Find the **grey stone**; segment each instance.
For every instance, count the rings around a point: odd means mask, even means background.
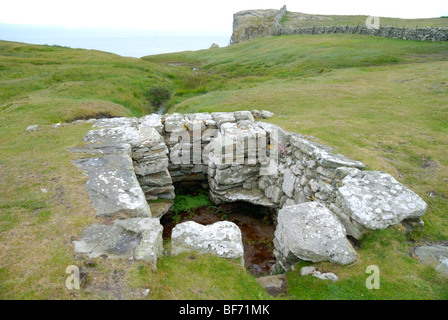
[[[271,112],[266,110],[262,110],[261,113],[261,117],[266,119],[271,118],[275,115],[275,114]]]
[[[161,172],[165,172],[165,171],[168,167],[169,162],[167,157],[163,158],[158,158],[152,159],[148,161],[142,162],[138,162],[134,163],[134,167],[136,175],[145,176]]]
[[[159,219],[165,214],[170,212],[174,205],[174,201],[172,200],[161,200],[163,201],[151,202],[150,201],[149,205],[151,212],[153,218],[157,218]]]
[[[150,114],[139,119],[139,123],[138,126],[139,128],[144,127],[152,127],[160,134],[162,134],[164,127],[162,122],[162,118],[160,115],[156,114]]]
[[[219,129],[223,123],[232,122],[236,122],[236,120],[233,113],[229,112],[215,112],[211,114]]]
[[[430,245],[420,246],[415,249],[415,253],[419,258],[422,263],[430,265],[437,266],[441,263],[441,260],[446,259],[448,258],[448,247],[446,246],[439,245],[435,244],[436,245]]]
[[[30,132],[37,131],[38,127],[40,126],[36,124],[35,125],[31,125],[26,128],[26,132]]]
[[[292,170],[287,169],[284,174],[283,185],[282,183],[282,188],[284,192],[288,197],[292,197],[296,181],[296,176],[290,171]]]
[[[236,121],[243,120],[255,121],[254,118],[253,114],[249,111],[236,111],[235,113],[234,111],[234,116],[236,120]]]
[[[330,280],[334,282],[338,280],[338,278],[336,274],[330,272],[326,273],[320,273],[322,272],[316,270],[316,267],[312,266],[308,266],[310,267],[302,267],[300,271],[300,275],[303,276],[309,275],[313,276],[322,280]]]
[[[330,280],[334,282],[339,280],[338,279],[337,275],[331,272],[324,273],[318,272],[320,271],[316,271],[311,275],[319,279],[324,280]]]
[[[281,261],[291,253],[299,259],[316,262],[325,261],[341,264],[347,264],[355,261],[357,257],[356,253],[349,241],[347,240],[344,228],[340,222],[323,204],[316,202],[308,202],[306,203],[284,207],[280,209],[277,217],[278,223],[275,233],[277,258]],[[289,267],[284,264],[286,270]]]
[[[142,190],[139,184],[133,169],[132,160],[128,155],[104,155],[103,157],[89,158],[73,161],[79,168],[86,171],[88,176],[86,187],[92,203],[96,210],[98,216],[133,217],[150,217],[151,213]]]
[[[180,129],[185,129],[184,125],[185,125],[186,120],[184,116],[178,113],[176,113],[172,114],[166,115],[164,119],[165,131],[169,133]]]
[[[116,144],[129,144],[133,147],[140,146],[140,136],[138,130],[134,127],[130,127],[123,126],[121,127],[110,127],[99,129],[89,131],[84,138],[84,140],[90,143],[94,143],[109,144],[109,145]]]
[[[163,229],[158,219],[146,218],[131,218],[133,219],[117,220],[112,226],[106,225],[93,224],[84,231],[79,242],[74,240],[75,252],[86,254],[90,258],[96,258],[100,256],[105,255],[111,258],[123,258],[141,260],[152,263],[154,270],[158,258],[162,252],[162,233]]]
[[[267,198],[261,190],[257,189],[245,189],[241,187],[240,187],[218,193],[210,189],[209,194],[211,199],[215,204],[219,204],[227,202],[232,202],[243,201],[248,202],[253,204],[267,207],[272,208],[276,207],[275,203],[274,203]]]
[[[265,189],[265,195],[275,203],[279,203],[281,198],[283,195],[284,194],[281,188],[280,188],[275,185],[272,185]]]
[[[309,267],[302,267],[300,271],[300,275],[302,276],[311,275],[316,271],[316,267],[312,266],[307,266]]]
[[[269,294],[272,296],[276,296],[282,293],[286,293],[286,275],[284,274],[277,274],[279,275],[274,275],[261,277],[256,279],[256,280],[260,286],[264,288],[267,292]]]
[[[164,171],[139,177],[138,178],[140,185],[155,186],[163,186],[170,185],[172,184],[172,180],[169,172],[166,168]]]
[[[105,155],[126,155],[131,156],[132,152],[131,151],[131,146],[125,142],[121,144],[88,144],[83,146],[67,149],[71,152],[76,153],[80,153],[88,155],[94,155],[98,156]]]
[[[251,177],[257,176],[259,172],[259,167],[253,166],[235,165],[223,170],[216,170],[214,178],[217,184],[227,185],[230,184],[236,184],[241,183]]]
[[[255,109],[253,110],[251,110],[251,112],[255,119],[256,118],[261,118],[262,116],[260,111]]]
[[[94,121],[94,123],[93,127],[105,128],[124,127],[132,127],[137,125],[138,121],[136,118],[118,117],[114,118],[108,118],[98,119]]]
[[[368,229],[374,230],[379,229],[384,229],[390,226],[395,225],[406,219],[414,218],[418,218],[426,212],[427,204],[420,197],[397,181],[390,175],[386,173],[377,171],[362,171],[358,170],[351,173],[344,178],[341,183],[342,185],[337,192],[337,200],[345,214],[351,219]]]
[[[210,225],[205,226],[192,221],[188,221],[176,225],[173,229],[171,239],[171,253],[175,255],[187,251],[195,251],[201,254],[210,253],[225,258],[240,259],[244,265],[243,258],[244,254],[242,240],[241,232],[237,225],[229,221],[220,221]]]

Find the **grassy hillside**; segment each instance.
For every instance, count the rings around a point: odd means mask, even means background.
[[[344,267],[321,263],[318,268],[336,272],[341,280],[330,284],[313,278],[299,277],[298,272],[288,274],[288,299],[388,299],[393,298],[448,299],[448,283],[431,268],[422,265],[408,255],[410,248],[420,242],[448,240],[448,134],[448,44],[408,41],[349,35],[299,35],[258,39],[224,48],[146,57],[142,59],[125,58],[97,51],[79,50],[50,46],[36,46],[0,41],[0,217],[0,297],[4,299],[143,298],[141,291],[150,288],[148,299],[251,299],[268,298],[252,276],[232,262],[208,256],[163,257],[155,274],[144,263],[132,264],[125,261],[97,259],[93,261],[74,255],[71,243],[95,218],[84,187],[86,179],[70,162],[73,156],[66,149],[82,143],[81,138],[90,128],[89,124],[52,126],[56,123],[104,115],[139,116],[152,111],[150,89],[158,86],[171,91],[173,96],[168,103],[169,111],[227,111],[251,109],[268,109],[279,115],[269,120],[289,130],[313,136],[351,158],[363,161],[372,169],[387,171],[420,195],[429,205],[424,228],[408,235],[401,226],[368,234],[358,251],[361,258],[357,265]],[[65,289],[66,267],[71,264],[81,266],[85,274],[84,290],[72,292]],[[365,267],[376,263],[381,269],[381,290],[366,290]],[[25,133],[27,125],[40,124],[36,132]]]
[[[368,16],[362,15],[324,15],[308,14],[304,13],[287,11],[281,22],[284,26],[304,27],[309,26],[336,26],[359,25],[364,25]],[[389,26],[413,28],[436,27],[448,27],[448,17],[440,17],[416,19],[406,19],[386,17],[380,17],[381,25],[384,26]]]

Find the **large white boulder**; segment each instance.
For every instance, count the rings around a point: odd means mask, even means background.
[[[235,259],[241,259],[242,263],[244,254],[241,231],[236,224],[228,221],[220,221],[210,225],[202,225],[192,221],[188,221],[178,224],[173,228],[171,238],[171,253],[175,255],[187,251],[194,251],[203,254],[209,253],[221,257]]]
[[[279,210],[278,217],[278,224],[275,233],[275,237],[274,241],[275,249],[274,253],[284,269],[288,269],[295,260],[290,257],[315,262],[328,261],[340,264],[347,264],[356,261],[357,255],[351,244],[346,237],[345,230],[338,218],[320,202],[308,202],[290,206],[286,206]]]

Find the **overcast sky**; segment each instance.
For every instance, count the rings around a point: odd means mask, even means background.
[[[409,18],[439,17],[443,15],[448,15],[448,0],[404,1],[382,0],[367,1],[357,0],[316,0],[312,1],[270,0],[223,0],[219,1],[203,0],[186,0],[182,1],[166,0],[128,0],[124,1],[108,0],[12,0],[8,1],[2,0],[0,12],[0,23],[50,25],[71,27],[75,28],[84,27],[99,27],[121,29],[138,29],[167,31],[174,30],[180,30],[188,32],[230,33],[232,28],[233,12],[249,9],[278,9],[285,4],[289,11],[319,14],[357,14],[377,16]]]

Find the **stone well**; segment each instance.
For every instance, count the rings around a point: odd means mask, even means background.
[[[159,218],[169,210],[175,197],[175,184],[199,184],[208,189],[211,201],[216,204],[241,201],[272,208],[277,214],[277,227],[274,240],[277,262],[281,268],[287,270],[299,259],[314,261],[329,261],[342,264],[353,263],[358,258],[347,236],[359,239],[366,230],[383,229],[409,219],[418,219],[425,213],[427,205],[420,197],[386,173],[366,170],[364,164],[333,152],[332,148],[314,142],[297,133],[289,132],[273,124],[254,120],[261,112],[238,111],[209,113],[150,115],[140,118],[123,118],[99,119],[84,138],[87,144],[72,151],[89,155],[73,162],[88,175],[87,190],[98,215],[122,220],[133,219],[148,219],[134,227],[136,220],[129,223],[120,222],[117,227],[104,233],[111,241],[96,247],[91,237],[81,235],[81,242],[75,242],[75,251],[92,255],[106,254],[111,257],[122,257],[145,260],[154,264],[161,253]]]

